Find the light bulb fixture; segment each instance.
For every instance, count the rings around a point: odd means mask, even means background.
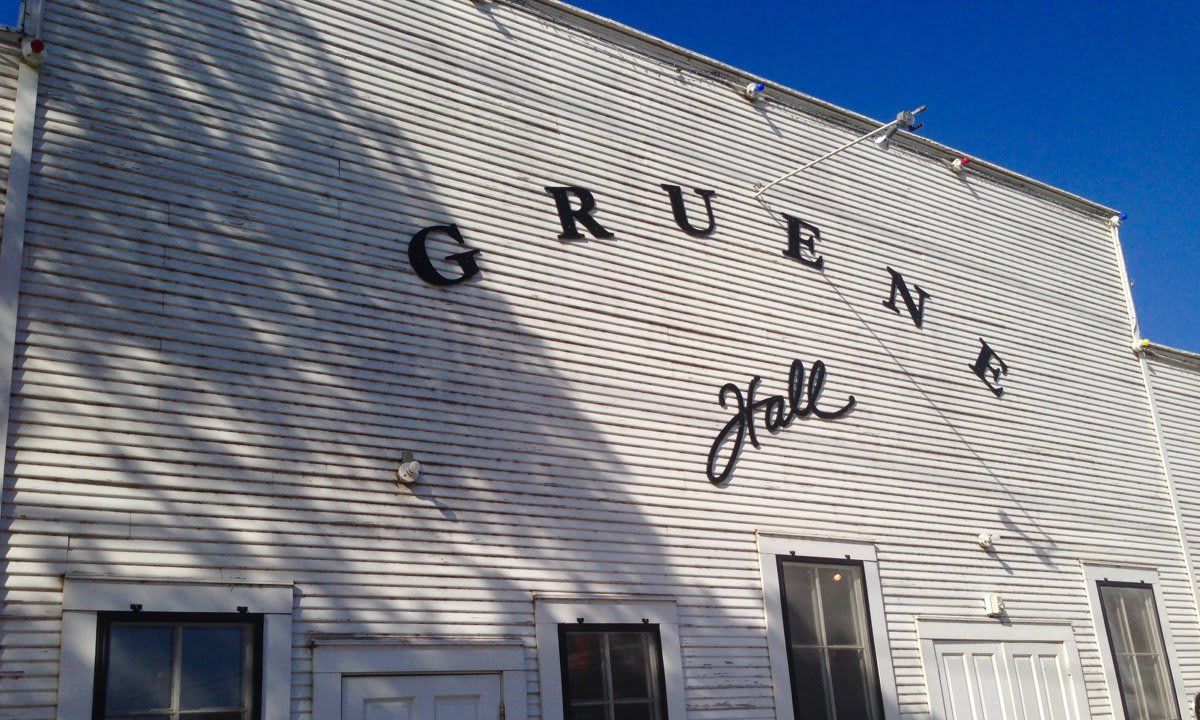
[[[404,451],[396,474],[397,482],[406,485],[410,485],[416,482],[419,476],[421,469],[421,463],[417,461],[411,451]]]
[[[34,37],[24,37],[21,42],[21,51],[23,60],[32,67],[37,68],[44,64],[47,55],[46,44],[42,39]]]
[[[956,174],[961,174],[970,162],[970,157],[965,157],[957,158],[950,163],[950,170]]]
[[[758,188],[754,195],[755,199],[760,197],[773,187],[862,142],[871,138],[882,149],[887,150],[890,146],[891,139],[898,130],[902,129],[912,132],[924,126],[915,122],[916,116],[927,110],[925,105],[913,110],[900,112],[894,121],[873,130],[794,170]]]
[[[980,548],[989,551],[994,549],[995,544],[1001,540],[1000,534],[992,532],[987,532],[986,531],[978,534],[976,541]]]
[[[916,116],[926,110],[926,105],[911,111],[902,111],[898,113],[895,120],[879,130],[873,141],[877,146],[886,151],[890,148],[891,140],[898,130],[902,129],[912,132],[924,126],[915,122]]]
[[[754,102],[761,99],[766,89],[765,83],[757,82],[751,82],[743,88],[743,94],[745,98],[751,102]]]

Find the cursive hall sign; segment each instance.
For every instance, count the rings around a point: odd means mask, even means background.
[[[828,371],[821,360],[814,361],[809,371],[799,359],[792,364],[786,394],[759,399],[755,396],[762,379],[755,375],[744,394],[735,383],[727,383],[717,392],[720,405],[727,410],[733,401],[735,412],[718,434],[710,450],[706,466],[708,479],[719,486],[727,485],[747,440],[756,448],[760,447],[755,420],[761,412],[763,427],[774,435],[803,417],[832,421],[849,414],[857,404],[853,395],[840,407],[832,410],[821,405]],[[425,281],[436,286],[454,286],[482,275],[477,259],[481,251],[470,248],[457,224],[424,227],[409,241],[408,254],[412,269]],[[595,219],[596,197],[587,189],[577,186],[554,186],[545,188],[552,198],[562,230],[559,240],[608,239],[616,236]],[[823,272],[826,260],[820,253],[821,229],[805,220],[785,213],[787,236],[782,255],[808,269]],[[899,271],[886,266],[888,293],[881,305],[897,314],[907,313],[917,328],[923,327],[931,294],[917,284],[910,286]],[[704,204],[704,220],[696,223],[689,214],[682,186],[662,184],[676,226],[693,237],[708,237],[716,231],[717,223],[713,207],[714,190],[692,189],[692,193]],[[1005,393],[1000,379],[1008,374],[1009,367],[982,337],[975,361],[967,366],[998,399]],[[448,276],[441,273],[430,259],[427,243],[431,235],[444,236],[464,250],[444,257],[444,261],[457,266],[459,273]],[[722,450],[728,445],[729,451],[722,462]]]

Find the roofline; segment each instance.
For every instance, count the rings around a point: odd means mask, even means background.
[[[1150,342],[1146,349],[1146,353],[1151,357],[1171,361],[1189,366],[1200,370],[1200,354],[1152,342]]]
[[[684,58],[692,65],[700,65],[728,76],[736,83],[762,82],[768,86],[769,92],[765,97],[811,115],[816,116],[864,133],[882,127],[885,123],[824,101],[781,84],[770,81],[735,67],[610,19],[558,0],[504,0],[509,4],[523,9],[535,5],[549,9],[552,13],[581,20],[588,24],[610,30],[633,40]],[[1120,211],[1067,191],[1036,180],[924,137],[900,131],[894,139],[896,144],[905,146],[918,153],[948,162],[966,156],[971,157],[971,171],[1002,183],[1020,188],[1075,209],[1107,218],[1120,215]]]

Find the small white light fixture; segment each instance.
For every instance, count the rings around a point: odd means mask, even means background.
[[[402,456],[396,475],[398,483],[409,485],[415,483],[419,476],[421,469],[421,463],[417,461],[411,451],[405,451]]]
[[[985,532],[980,532],[976,539],[980,548],[986,550],[993,550],[996,542],[998,542],[1001,538],[999,533]]]
[[[1147,339],[1141,339],[1133,341],[1132,348],[1134,353],[1139,354],[1149,349],[1151,345],[1151,341]]]
[[[1005,602],[1002,596],[998,593],[991,593],[984,597],[985,610],[988,617],[997,618],[1005,615]]]
[[[757,82],[752,82],[743,87],[743,94],[745,98],[751,102],[754,102],[761,99],[767,87],[763,83]]]
[[[881,128],[872,141],[880,148],[886,151],[890,148],[890,143],[894,135],[901,129],[909,131],[914,131],[924,126],[915,122],[916,116],[926,110],[925,105],[911,111],[901,111],[893,122]]]
[[[957,158],[950,163],[950,170],[956,174],[961,174],[970,162],[970,157],[965,157]]]
[[[46,47],[45,43],[42,39],[33,37],[24,37],[21,42],[21,47],[22,57],[27,64],[34,68],[40,67],[46,61]]]

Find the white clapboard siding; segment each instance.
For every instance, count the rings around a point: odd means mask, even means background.
[[[1179,504],[1182,527],[1194,562],[1200,547],[1200,356],[1190,353],[1155,345],[1147,351],[1149,375],[1163,444]]]
[[[975,173],[954,177],[941,160],[897,145],[887,154],[863,145],[755,200],[751,188],[862,133],[784,103],[747,104],[733,79],[694,57],[564,13],[555,4],[424,0],[47,0],[44,34],[54,51],[41,79],[4,488],[6,606],[0,662],[0,718],[54,718],[63,573],[294,580],[293,718],[311,719],[311,637],[326,633],[516,637],[528,647],[530,708],[539,717],[534,593],[644,593],[676,597],[691,720],[754,720],[774,717],[755,531],[876,542],[898,689],[906,718],[929,714],[914,616],[979,617],[985,593],[1003,592],[1012,618],[1072,623],[1094,718],[1112,717],[1079,560],[1157,566],[1188,693],[1200,690],[1200,633],[1129,324],[1118,263],[1102,209]],[[762,395],[780,393],[793,358],[829,364],[828,405],[855,394],[859,409],[837,423],[801,422],[746,451],[729,488],[715,489],[703,475],[709,445],[730,414],[716,403],[719,387],[763,376]],[[426,286],[408,267],[406,241],[422,226],[458,222],[484,268],[482,280],[448,289]],[[563,243],[547,184],[589,187],[613,240]],[[676,229],[662,182],[716,190],[717,233],[697,240]],[[931,293],[924,329],[884,308],[891,266]],[[820,226],[824,274],[785,258],[785,211]],[[1012,367],[999,401],[969,370],[983,337]],[[403,451],[413,450],[426,468],[414,489],[396,489],[393,472]],[[995,559],[974,545],[982,529],[1003,534]]]

